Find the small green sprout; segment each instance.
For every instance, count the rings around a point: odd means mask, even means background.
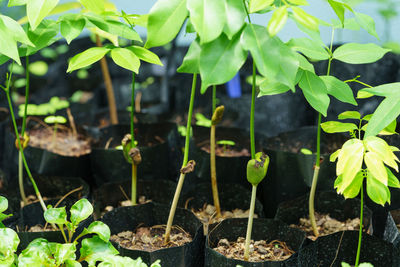
[[[234,146],[237,144],[233,141],[229,140],[221,140],[217,141],[218,146],[219,145],[228,146]]]
[[[88,71],[85,69],[81,69],[77,71],[77,74],[76,74],[79,79],[87,79],[89,75]]]
[[[44,119],[44,121],[45,123],[50,124],[54,124],[54,127],[52,141],[52,147],[54,148],[56,145],[56,139],[58,124],[65,124],[67,121],[65,117],[61,116],[49,116]]]
[[[48,71],[48,65],[46,62],[42,61],[38,61],[31,63],[29,66],[29,72],[37,76],[44,76]]]
[[[300,152],[305,155],[311,155],[314,153],[312,151],[306,148],[301,148]]]
[[[206,127],[211,127],[211,120],[207,119],[204,115],[200,113],[196,113],[195,116],[196,121],[196,125]]]

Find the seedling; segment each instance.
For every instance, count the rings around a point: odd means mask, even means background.
[[[223,147],[224,154],[230,147],[232,147],[236,145],[236,143],[234,141],[230,140],[220,140],[215,143],[218,145],[224,146]]]
[[[216,163],[216,159],[215,146],[216,148],[215,137],[216,126],[222,119],[224,110],[224,106],[220,106],[216,108],[215,109],[211,119],[210,142],[210,159],[211,179],[212,191],[214,204],[216,211],[217,218],[221,218],[221,211],[219,199],[218,188],[217,184]]]
[[[211,120],[206,118],[202,113],[195,113],[196,125],[204,127],[206,127],[210,128],[212,126],[212,122]]]
[[[248,262],[249,256],[249,249],[251,237],[252,228],[254,213],[255,206],[257,185],[264,179],[267,173],[269,162],[270,161],[268,156],[261,152],[255,154],[255,158],[248,161],[247,168],[247,179],[252,185],[252,191],[250,207],[249,214],[247,230],[246,235],[244,256],[244,260]]]
[[[42,238],[38,238],[32,241],[25,250],[22,251],[20,255],[16,255],[16,251],[20,242],[17,233],[11,229],[7,228],[0,228],[0,240],[2,240],[0,247],[0,266],[15,266],[16,262],[20,266],[48,266],[52,267],[63,266],[81,266],[81,262],[86,261],[89,266],[121,266],[125,267],[134,266],[148,267],[140,258],[134,260],[128,257],[122,257],[118,255],[118,251],[113,247],[109,240],[110,236],[110,230],[108,226],[102,222],[98,221],[93,222],[78,235],[74,239],[74,235],[80,223],[88,218],[93,212],[93,207],[87,199],[81,199],[74,204],[71,208],[68,217],[65,207],[57,208],[50,207],[44,214],[45,220],[49,223],[57,225],[60,230],[65,242],[64,244],[54,242],[50,242]],[[7,204],[1,196],[0,198],[0,211]],[[160,267],[159,260],[150,265],[152,267]],[[81,247],[79,252],[80,258],[76,260],[77,251],[77,247]]]
[[[45,123],[50,124],[54,124],[53,130],[52,145],[53,149],[56,145],[56,141],[57,129],[58,124],[64,124],[68,121],[67,120],[65,117],[61,116],[49,116],[44,119],[44,121]]]
[[[312,151],[306,148],[301,148],[300,152],[305,155],[311,155],[314,153]]]
[[[390,192],[388,187],[400,188],[400,184],[396,176],[392,173],[391,168],[398,172],[398,164],[399,160],[393,152],[400,149],[388,145],[386,141],[376,136],[363,134],[372,115],[367,115],[362,118],[360,113],[356,111],[346,111],[338,115],[339,120],[349,119],[356,120],[358,123],[346,123],[335,121],[329,121],[321,124],[322,129],[328,133],[349,132],[352,138],[344,143],[342,148],[333,153],[330,157],[331,162],[337,161],[336,170],[337,178],[334,185],[335,189],[346,198],[353,198],[360,194],[361,205],[360,212],[360,224],[358,245],[355,266],[359,264],[362,237],[364,194],[363,184],[365,179],[367,194],[373,202],[384,206],[386,202],[390,204]],[[396,120],[391,125],[384,129],[383,134],[395,134]]]
[[[8,201],[5,197],[1,196],[0,197],[0,228],[5,228],[4,224],[1,222],[7,218],[12,216],[12,214],[7,215],[2,212],[6,211],[8,208]]]

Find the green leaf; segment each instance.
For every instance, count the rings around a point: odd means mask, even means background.
[[[12,36],[7,28],[7,27],[3,21],[4,20],[0,20],[0,36],[2,36],[2,38],[0,38],[0,54],[2,54],[12,59],[20,65],[21,65],[20,59],[17,46],[17,43]]]
[[[100,260],[107,256],[112,255],[117,255],[119,252],[114,248],[110,242],[105,242],[97,236],[95,236],[91,238],[87,238],[82,241],[82,246],[80,250],[81,258],[88,262],[89,266],[95,266],[96,261]]]
[[[356,12],[354,12],[357,23],[370,34],[379,40],[379,38],[376,32],[374,19],[369,16],[368,15]]]
[[[343,182],[341,184],[340,188],[338,188],[338,193],[342,193],[353,181],[356,175],[361,169],[363,161],[364,155],[364,146],[362,141],[358,139],[351,139],[346,141],[340,150],[338,157],[338,161],[337,163],[336,170],[337,176],[342,175]]]
[[[328,133],[332,133],[347,132],[355,130],[358,128],[354,123],[345,123],[334,121],[326,121],[328,122],[321,123],[321,126],[324,131]]]
[[[270,6],[274,3],[274,0],[250,0],[249,3],[249,13],[255,13],[259,11],[263,10]]]
[[[365,146],[368,151],[375,152],[384,163],[389,166],[398,171],[398,167],[396,161],[399,161],[395,154],[393,152],[389,145],[382,139],[378,137],[374,136],[367,136],[368,137],[365,137],[363,143],[364,141]],[[374,177],[379,178],[374,175]]]
[[[226,23],[223,30],[226,35],[227,35],[229,39],[232,39],[235,34],[241,29],[245,22],[246,15],[246,11],[242,0],[229,0],[225,1],[225,14],[230,14],[226,16]]]
[[[168,43],[175,38],[182,26],[188,14],[186,6],[186,0],[158,0],[153,6],[150,11],[148,19],[148,28],[147,41],[145,47],[148,48],[156,46],[160,46]]]
[[[313,154],[312,151],[306,148],[301,148],[300,152],[305,155],[312,155]]]
[[[330,155],[330,162],[332,162],[336,161],[337,158],[340,152],[340,149],[337,150]]]
[[[187,8],[190,13],[190,20],[194,27],[200,38],[200,44],[208,43],[214,40],[220,36],[224,28],[228,14],[226,14],[225,5],[225,0],[221,0],[217,1],[213,0],[187,0]]]
[[[201,49],[197,39],[193,41],[189,47],[188,51],[185,56],[183,60],[182,64],[177,70],[177,72],[184,73],[190,73],[194,74],[195,73],[199,73],[199,69],[200,53]]]
[[[306,70],[310,72],[315,73],[315,71],[314,67],[304,56],[299,53],[296,53],[297,58],[299,62],[299,70],[297,71]],[[297,84],[301,77],[298,77],[298,79],[296,78]],[[302,72],[301,73],[302,75]]]
[[[274,11],[272,16],[268,24],[267,28],[269,33],[271,37],[276,35],[283,27],[286,23],[288,15],[288,12],[286,6],[281,6]]]
[[[67,72],[71,72],[77,69],[80,69],[88,66],[98,61],[106,55],[110,50],[110,49],[103,47],[94,47],[86,50],[76,55],[70,60]]]
[[[391,135],[396,134],[397,121],[395,120],[391,123],[380,132],[379,131],[379,135]]]
[[[163,65],[159,58],[156,54],[145,48],[138,46],[130,46],[126,48],[130,50],[138,57],[138,58],[149,63],[158,65],[163,66]]]
[[[47,15],[55,8],[58,3],[58,0],[27,0],[27,5],[26,7],[28,20],[32,30],[35,30],[36,28]]]
[[[364,136],[372,136],[376,135],[386,127],[397,118],[400,113],[400,102],[398,97],[386,97],[380,104],[375,111],[370,121],[369,121],[367,129]]]
[[[75,225],[77,225],[82,221],[88,218],[93,212],[93,207],[90,202],[87,199],[83,198],[79,200],[71,207],[70,212],[71,212],[70,221]]]
[[[204,93],[209,85],[222,84],[228,82],[235,76],[242,66],[246,59],[247,53],[243,50],[239,39],[240,37],[240,33],[230,40],[223,34],[213,41],[205,44],[201,46],[199,66],[202,82],[201,93]]]
[[[342,25],[344,24],[345,16],[345,9],[342,3],[332,0],[328,0],[328,2],[338,17],[342,24]]]
[[[319,30],[319,22],[317,18],[309,14],[302,9],[298,7],[293,6],[290,8],[292,8],[294,19],[299,23],[305,27],[315,32],[318,32]]]
[[[356,106],[358,105],[355,99],[354,98],[353,92],[349,85],[333,76],[320,76],[321,80],[322,79],[326,86],[328,93],[329,94],[333,96],[340,101],[343,102],[355,105]]]
[[[292,91],[295,91],[294,85],[299,66],[299,62],[297,58],[297,53],[288,48],[278,37],[270,37],[264,27],[258,25],[248,24],[244,30],[241,39],[244,48],[250,51],[256,65],[257,69],[264,77],[268,77],[291,88]]]
[[[48,71],[48,67],[49,67],[47,63],[43,61],[34,61],[36,62],[32,62],[29,66],[29,72],[37,76],[44,76]]]
[[[92,12],[99,14],[103,13],[105,10],[105,1],[103,0],[79,0],[80,3],[87,9]]]
[[[65,124],[67,122],[66,118],[62,116],[49,116],[45,118],[44,121],[47,124],[56,124],[54,123]]]
[[[114,20],[112,19],[108,19],[98,15],[90,14],[85,14],[85,17],[93,24],[101,30],[107,33],[118,36],[119,37],[131,40],[139,41],[141,42],[142,41],[138,33],[127,25],[119,21]]]
[[[79,18],[78,16],[74,18],[69,20],[70,19],[65,19],[61,20],[60,25],[60,32],[65,38],[68,44],[74,39],[79,36],[86,24],[86,22],[83,18]]]
[[[20,240],[16,232],[13,230],[9,228],[0,228],[0,241],[1,239],[0,246],[0,265],[5,266],[16,266],[11,264],[15,263],[14,262],[14,254],[16,251],[20,242]]]
[[[265,178],[268,168],[270,159],[269,159],[268,155],[267,155],[262,152],[258,152],[257,154],[256,152],[255,158],[248,161],[247,166],[247,180],[253,185],[257,185]]]
[[[129,49],[125,48],[115,48],[111,50],[111,56],[114,62],[118,65],[133,72],[138,73],[140,65],[140,61],[136,54]]]
[[[17,6],[26,5],[27,0],[9,0],[8,5],[8,7],[12,7]]]
[[[364,159],[366,165],[369,172],[378,180],[386,186],[387,186],[388,178],[387,172],[382,160],[377,153],[369,151],[365,154]]]
[[[58,38],[56,37],[58,33],[58,25],[55,21],[49,20],[43,20],[34,31],[30,30],[28,32],[28,36],[31,41],[35,44],[35,47],[32,47],[28,46],[26,51],[25,54],[21,53],[21,54],[26,55],[31,55],[37,52],[37,51],[54,43]]]
[[[378,96],[387,97],[391,96],[396,97],[400,92],[400,82],[397,82],[393,83],[389,83],[374,87],[370,88],[365,88],[359,91],[359,93],[362,92],[364,92],[372,94]]]
[[[44,216],[45,220],[49,223],[60,224],[66,224],[67,222],[67,214],[64,206],[60,208],[50,208],[48,209],[44,212]]]
[[[390,192],[387,186],[386,186],[376,179],[375,178],[371,173],[372,172],[368,172],[367,179],[367,193],[370,199],[376,203],[381,205],[384,206],[386,202],[389,202],[390,205]]]
[[[340,120],[349,119],[355,119],[360,120],[361,118],[361,116],[359,112],[355,111],[347,111],[343,112],[338,115],[338,119]]]
[[[76,256],[75,253],[76,249],[76,245],[72,243],[67,243],[63,244],[56,244],[55,247],[55,251],[53,251],[55,260],[56,260],[56,266],[60,266],[68,260],[75,260]]]
[[[361,171],[357,173],[357,174],[350,185],[343,191],[343,194],[344,198],[348,199],[349,198],[354,198],[359,194],[361,187],[363,184],[364,176],[362,171]]]
[[[371,63],[375,62],[383,57],[386,53],[390,51],[390,50],[382,48],[377,45],[372,43],[368,44],[347,43],[337,48],[333,53],[333,58],[346,63],[355,64],[364,64]]]
[[[328,95],[327,89],[324,82],[320,77],[313,73],[308,71],[304,71],[303,75],[299,83],[299,86],[302,90],[305,97],[307,101],[312,107],[326,117],[330,100]]]
[[[283,84],[276,81],[265,78],[261,83],[260,86],[260,91],[258,95],[258,97],[264,96],[267,95],[275,95],[284,93],[292,89]]]
[[[394,175],[390,169],[386,167],[386,169],[388,176],[388,184],[387,184],[389,187],[400,188],[400,183],[396,176]]]
[[[325,60],[329,59],[330,56],[328,52],[321,46],[319,42],[316,42],[308,38],[293,38],[286,44],[295,51],[301,52],[303,54],[307,57],[313,60]]]
[[[80,9],[84,6],[78,2],[68,2],[60,4],[59,4],[48,14],[51,15],[56,15],[70,11],[74,9]]]
[[[1,213],[7,210],[8,206],[8,202],[7,198],[6,198],[2,196],[0,196],[0,213]]]
[[[88,228],[84,230],[84,234],[97,234],[101,240],[102,239],[104,242],[108,242],[110,238],[110,230],[108,226],[107,225],[100,221],[95,221],[91,223]]]
[[[290,4],[295,5],[308,5],[310,4],[306,1],[308,0],[288,0]]]
[[[31,46],[35,46],[28,37],[27,35],[19,23],[14,20],[8,16],[0,15],[0,18],[3,22],[5,26],[12,36],[15,41]]]

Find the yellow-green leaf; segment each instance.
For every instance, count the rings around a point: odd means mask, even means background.
[[[111,56],[114,62],[118,65],[124,68],[132,71],[136,73],[138,73],[140,65],[140,61],[137,55],[129,49],[123,48],[115,48],[111,50]]]
[[[392,172],[389,168],[386,167],[386,169],[388,176],[388,185],[389,187],[400,188],[400,184],[398,179],[397,178]]]
[[[360,113],[356,111],[346,111],[344,112],[343,112],[338,115],[338,119],[342,120],[347,119],[355,119],[359,120],[361,117]]]
[[[127,47],[127,49],[131,50],[138,58],[149,63],[163,66],[163,65],[159,58],[156,54],[145,48],[137,46],[129,46],[131,47]]]
[[[273,4],[274,0],[250,0],[249,3],[249,11],[250,13],[254,13],[262,10],[265,9]]]
[[[377,153],[373,152],[367,152],[365,155],[364,160],[367,167],[368,171],[370,171],[373,176],[382,183],[387,186],[388,177],[387,176],[387,172],[384,165],[382,160]]]
[[[319,30],[319,22],[317,18],[309,14],[302,9],[298,7],[294,6],[290,7],[292,8],[294,19],[299,23],[305,27],[313,31],[318,32]]]
[[[340,152],[340,149],[337,150],[333,153],[330,155],[330,161],[332,162],[336,161],[337,158]]]
[[[270,35],[273,36],[277,34],[283,27],[285,24],[287,20],[288,14],[286,6],[282,6],[277,9],[274,12],[268,24],[267,28]]]
[[[351,184],[353,180],[356,175],[361,169],[363,161],[364,153],[364,146],[362,141],[358,139],[351,139],[346,141],[343,146],[339,153],[336,171],[338,176],[341,175],[343,176],[343,182],[341,187],[338,193],[343,193],[344,189]]]
[[[353,180],[351,184],[344,189],[343,194],[344,198],[348,199],[349,198],[354,198],[359,194],[362,184],[363,184],[364,176],[362,171],[359,171]]]
[[[367,193],[371,200],[372,200],[376,203],[382,205],[383,207],[387,201],[390,205],[390,192],[387,186],[386,186],[376,179],[373,176],[370,172],[368,172],[367,179],[367,184],[366,189],[367,187]]]
[[[382,139],[378,137],[374,136],[369,136],[364,139],[364,141],[365,145],[368,151],[375,152],[384,163],[389,166],[398,171],[398,166],[396,162],[394,161],[400,161],[397,157],[392,151],[388,144]]]
[[[58,4],[58,0],[27,0],[27,16],[32,30],[35,30],[36,28],[40,23],[56,6]]]
[[[76,55],[70,60],[67,72],[71,72],[74,70],[86,67],[96,62],[105,56],[110,50],[110,49],[103,47],[94,47],[88,49],[83,52]]]
[[[328,121],[321,124],[322,129],[326,132],[329,133],[347,132],[352,131],[357,129],[357,127],[355,124],[351,123],[345,123],[334,121]]]

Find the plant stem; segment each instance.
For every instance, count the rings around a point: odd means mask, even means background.
[[[249,257],[249,249],[251,237],[253,221],[254,214],[255,204],[256,197],[257,185],[252,185],[252,191],[250,207],[249,214],[247,229],[246,236],[245,244],[244,259],[246,261],[248,261]]]
[[[24,113],[22,122],[21,135],[21,136],[25,136],[24,135],[26,127],[27,109],[27,107],[29,99],[30,78],[29,67],[29,58],[30,57],[26,56],[26,68],[25,73],[26,77],[25,94]]]
[[[190,136],[191,122],[194,100],[197,78],[196,72],[193,76],[190,101],[188,113],[186,132],[184,156],[183,161],[182,168],[186,166],[188,162],[189,144]],[[168,244],[170,237],[170,233],[176,209],[181,191],[184,181],[185,177],[185,173],[181,173],[178,182],[169,214],[166,230],[164,238],[164,244]]]
[[[25,131],[26,127],[27,107],[28,102],[29,98],[29,87],[30,83],[29,68],[29,58],[30,57],[26,56],[26,68],[25,73],[26,77],[25,94],[24,114],[22,120],[22,124],[21,135],[23,138]],[[28,204],[24,188],[23,180],[23,164],[21,152],[19,152],[19,153],[18,176],[20,193],[24,206]]]
[[[48,210],[47,209],[39,190],[34,180],[27,163],[24,155],[22,146],[18,131],[14,113],[9,92],[9,85],[10,79],[8,82],[6,93],[7,99],[9,106],[11,116],[16,138],[17,138],[17,142],[24,166],[29,178],[34,188],[34,190],[39,201],[44,211]]]
[[[56,146],[56,142],[57,126],[58,124],[56,123],[55,122],[54,127],[52,141],[52,146],[54,150]]]
[[[211,114],[213,115],[215,111],[216,107],[216,85],[213,85],[212,90],[212,112]]]
[[[320,168],[320,148],[321,120],[321,113],[318,113],[317,137],[317,145],[316,162],[314,168],[314,170],[312,184],[310,191],[309,202],[309,217],[312,227],[315,238],[319,236],[319,232],[316,225],[315,212],[314,204],[315,200],[315,194],[318,181],[318,177]]]
[[[361,248],[362,237],[363,219],[363,184],[360,189],[361,193],[361,201],[360,216],[360,220],[359,235],[357,251],[356,257],[355,266],[356,267],[359,265],[360,256]]]
[[[100,61],[102,73],[106,89],[109,107],[110,116],[110,120],[112,125],[118,124],[118,118],[116,105],[113,87],[108,67],[107,62],[105,57],[103,57]],[[99,35],[96,34],[96,44],[98,47],[102,47],[102,44]]]
[[[137,178],[137,165],[133,163],[132,164],[132,174],[131,191],[131,201],[132,205],[136,205],[137,204],[136,200]]]
[[[132,146],[135,147],[134,127],[134,117],[135,99],[135,74],[136,73],[132,72],[132,85],[131,102],[131,118],[130,123],[131,129],[130,127],[131,134],[131,138]]]
[[[132,83],[131,104],[131,117],[130,124],[131,142],[131,146],[133,147],[137,147],[135,146],[134,125],[134,115],[135,95],[135,74],[136,73],[132,72]],[[132,164],[132,171],[131,192],[131,201],[132,205],[136,205],[137,204],[136,200],[137,186],[137,166],[133,161]]]
[[[19,187],[20,193],[24,206],[25,206],[28,204],[24,188],[23,179],[23,167],[22,154],[20,150],[19,153],[19,162],[18,169]]]
[[[59,224],[57,225],[60,230],[65,241],[65,243],[68,243],[68,240],[66,236],[63,228],[62,225]]]
[[[191,95],[188,113],[187,124],[186,130],[185,145],[183,162],[182,167],[184,167],[187,165],[188,161],[189,146],[191,127],[191,122],[193,109],[195,93],[196,86],[197,80],[197,74],[193,74],[192,86],[191,91]]]
[[[216,125],[212,124],[211,126],[210,135],[210,158],[211,178],[212,191],[213,197],[214,205],[216,209],[216,214],[217,218],[221,218],[221,211],[219,199],[216,170],[216,161],[215,148],[216,144],[215,137]]]
[[[256,68],[254,60],[253,60],[252,87],[251,109],[250,120],[250,136],[251,154],[251,158],[254,159],[255,157],[255,135],[254,131],[255,131],[254,127],[255,105],[255,97],[256,77]]]
[[[318,181],[319,172],[320,168],[320,159],[321,155],[320,150],[321,128],[321,118],[322,116],[320,112],[318,112],[317,136],[317,140],[316,149],[317,149],[315,167],[314,165],[314,170],[312,184],[310,191],[309,202],[309,217],[310,221],[313,231],[315,237],[319,237],[319,232],[316,225],[315,212],[314,201],[315,203],[315,194]],[[331,64],[333,58],[332,57],[332,50],[334,38],[334,29],[332,29],[331,42],[330,41],[329,54],[331,55],[328,61],[327,72],[327,76],[331,75],[330,74]]]

